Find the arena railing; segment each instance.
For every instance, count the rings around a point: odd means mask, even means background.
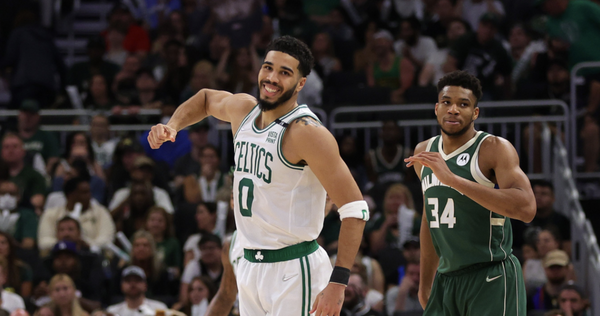
[[[571,169],[573,170],[573,175],[575,179],[587,179],[592,178],[596,179],[600,178],[600,172],[577,172],[577,143],[578,145],[577,121],[578,117],[582,114],[582,110],[577,109],[577,86],[585,84],[585,79],[582,77],[578,77],[578,72],[583,69],[600,68],[600,62],[596,61],[594,62],[584,62],[576,64],[571,70],[570,81],[571,86],[570,90],[571,108],[571,131],[569,141],[567,144]]]
[[[579,193],[575,185],[572,169],[569,166],[568,152],[560,139],[555,138],[553,150],[554,154],[554,171],[552,180],[555,188],[556,209],[571,219],[572,262],[577,273],[577,283],[581,285],[586,291],[589,296],[591,304],[591,315],[600,315],[600,273],[600,251],[594,231],[589,219],[587,219],[579,201]]]
[[[525,165],[529,177],[533,179],[551,179],[551,143],[552,135],[569,140],[570,126],[569,106],[561,100],[541,100],[537,101],[518,101],[480,102],[478,106],[485,112],[493,115],[482,115],[475,122],[476,128],[489,132],[507,139],[514,145],[520,157],[527,157]],[[386,119],[397,120],[397,124],[403,129],[404,144],[412,149],[419,142],[439,134],[439,126],[435,119],[420,119],[424,117],[432,117],[434,108],[433,104],[413,104],[409,105],[352,106],[335,108],[330,114],[329,129],[336,135],[341,135],[344,131],[364,139],[364,148],[365,152],[373,147],[374,137],[382,126],[382,121]],[[541,116],[522,116],[512,115],[516,110],[523,111],[545,111],[559,114]],[[545,133],[542,127],[542,123],[551,123],[553,127],[553,132]]]

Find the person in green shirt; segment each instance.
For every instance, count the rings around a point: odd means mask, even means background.
[[[23,142],[18,135],[11,133],[7,133],[2,140],[2,150],[1,157],[9,169],[10,180],[14,182],[18,187],[21,194],[21,201],[19,205],[23,207],[33,208],[39,215],[42,212],[45,198],[46,188],[46,182],[45,178],[31,167],[25,165],[24,157],[25,153]]]
[[[35,246],[37,235],[38,219],[36,215],[31,209],[18,207],[19,195],[19,190],[16,184],[10,180],[0,181],[0,230],[7,232],[12,235],[14,239],[18,242],[21,248],[28,249],[33,249]]]
[[[46,166],[47,173],[54,164],[58,162],[59,158],[59,145],[57,140],[50,132],[39,130],[40,117],[39,113],[40,107],[38,102],[31,99],[27,99],[22,102],[18,118],[18,134],[23,141],[24,148],[28,152],[41,154]]]
[[[152,234],[156,244],[157,255],[167,268],[168,272],[175,278],[179,278],[180,274],[180,268],[182,264],[182,249],[177,239],[174,237],[172,219],[170,214],[163,208],[155,205],[154,207],[150,208],[146,218],[145,229]]]

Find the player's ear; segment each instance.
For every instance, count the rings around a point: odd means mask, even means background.
[[[478,118],[479,114],[479,108],[476,104],[473,114],[473,118],[471,119],[476,120]]]
[[[438,110],[438,107],[439,103],[436,103],[435,106],[435,114],[437,117],[438,112],[437,114]]]
[[[304,86],[306,82],[307,78],[308,77],[302,77],[299,81],[296,88],[296,93],[300,92]]]

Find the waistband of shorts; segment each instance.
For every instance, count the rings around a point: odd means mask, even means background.
[[[319,248],[319,244],[315,240],[304,242],[294,245],[279,249],[244,249],[244,258],[249,261],[255,263],[270,263],[288,261],[306,256],[314,252]]]
[[[472,272],[479,270],[496,265],[501,264],[504,260],[500,261],[497,261],[485,262],[473,264],[464,268],[457,270],[445,273],[440,273],[440,274],[451,277],[463,275]]]

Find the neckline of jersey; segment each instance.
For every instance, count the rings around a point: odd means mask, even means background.
[[[442,157],[445,161],[450,159],[454,157],[468,148],[473,145],[479,136],[481,135],[482,131],[478,131],[471,139],[461,146],[449,154],[447,156],[443,150],[443,139],[441,135],[439,136],[440,138],[438,142],[438,151]]]
[[[261,129],[256,125],[256,120],[258,117],[258,115],[252,119],[252,129],[257,133],[262,133],[266,131],[276,124],[278,120],[282,121],[288,117],[301,108],[306,107],[308,106],[304,105],[299,105],[292,109],[288,112],[277,119],[276,119],[267,126],[265,128]]]

